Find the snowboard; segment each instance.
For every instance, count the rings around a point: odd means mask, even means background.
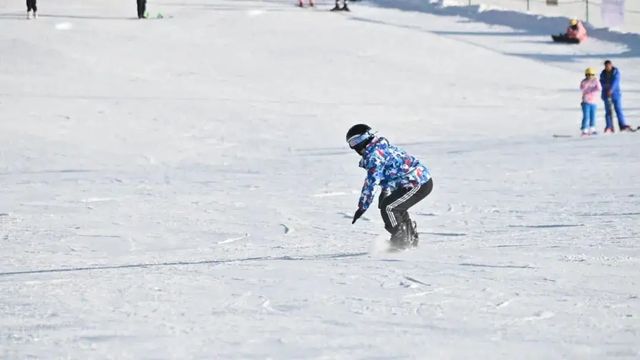
[[[575,44],[579,44],[581,42],[577,39],[569,39],[567,38],[563,35],[551,35],[553,41],[557,43]]]
[[[410,235],[402,239],[392,239],[388,241],[389,246],[388,248],[388,252],[397,252],[407,250],[418,246],[419,240],[417,233],[414,237]]]

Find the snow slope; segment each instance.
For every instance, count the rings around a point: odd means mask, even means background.
[[[62,0],[41,5],[41,19],[24,21],[21,5],[4,6],[0,19],[0,357],[7,358],[503,358],[634,358],[640,357],[640,197],[638,193],[640,134],[619,134],[586,139],[577,138],[580,117],[578,84],[584,69],[610,57],[623,73],[624,102],[631,125],[639,125],[640,75],[636,38],[597,39],[577,48],[550,44],[546,35],[502,23],[412,7],[410,3],[354,3],[351,15],[298,9],[283,1],[186,0],[149,3],[151,14],[163,13],[165,20],[137,21],[131,1],[94,2]],[[365,121],[425,161],[434,173],[435,192],[413,211],[423,239],[420,248],[395,255],[377,251],[374,246],[385,234],[375,207],[355,225],[350,224],[363,177],[356,155],[343,144],[347,127]],[[598,128],[603,128],[603,109],[599,108]]]
[[[467,9],[479,9],[480,11],[493,10],[504,10],[534,17],[544,16],[547,17],[562,17],[565,21],[562,22],[562,27],[566,27],[569,18],[576,18],[584,20],[592,27],[601,28],[605,28],[614,24],[608,23],[603,16],[603,6],[605,6],[605,15],[607,6],[602,3],[614,3],[607,0],[603,1],[595,0],[560,0],[557,6],[547,4],[546,0],[431,0],[427,2],[439,3],[448,7],[467,7]],[[622,16],[621,23],[613,25],[614,31],[625,32],[640,33],[640,4],[636,1],[628,1],[622,1],[624,15]],[[399,3],[408,2],[406,0]]]

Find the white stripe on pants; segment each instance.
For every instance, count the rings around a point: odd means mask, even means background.
[[[390,222],[393,227],[397,226],[397,221],[393,212],[393,209],[404,202],[408,200],[412,196],[420,189],[421,185],[418,185],[412,189],[400,198],[395,201],[392,203],[386,206],[385,211],[386,211],[389,218]]]

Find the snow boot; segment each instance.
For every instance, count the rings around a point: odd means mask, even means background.
[[[408,247],[411,243],[411,235],[406,223],[400,223],[396,228],[390,239],[391,245],[395,248],[401,249]]]

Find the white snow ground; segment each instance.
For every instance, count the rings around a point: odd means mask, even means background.
[[[631,125],[640,124],[640,42],[637,37],[616,35],[575,47],[551,45],[534,23],[512,24],[450,13],[434,13],[432,6],[413,8],[409,2],[354,3],[351,15],[298,9],[282,1],[181,0],[152,2],[149,9],[171,18],[137,22],[132,1],[92,2],[61,0],[41,4],[41,19],[24,21],[21,4],[3,5],[0,17],[0,358],[138,358],[640,358],[640,133],[577,139],[580,114],[577,86],[584,68],[610,58],[622,69],[625,108]],[[372,251],[384,232],[375,207],[353,227],[350,221],[364,174],[343,141],[347,127],[365,121],[424,160],[432,169],[436,189],[413,213],[422,232],[420,248],[397,254]],[[599,107],[598,128],[603,128],[603,107]],[[574,135],[570,138],[552,138],[553,134]]]

